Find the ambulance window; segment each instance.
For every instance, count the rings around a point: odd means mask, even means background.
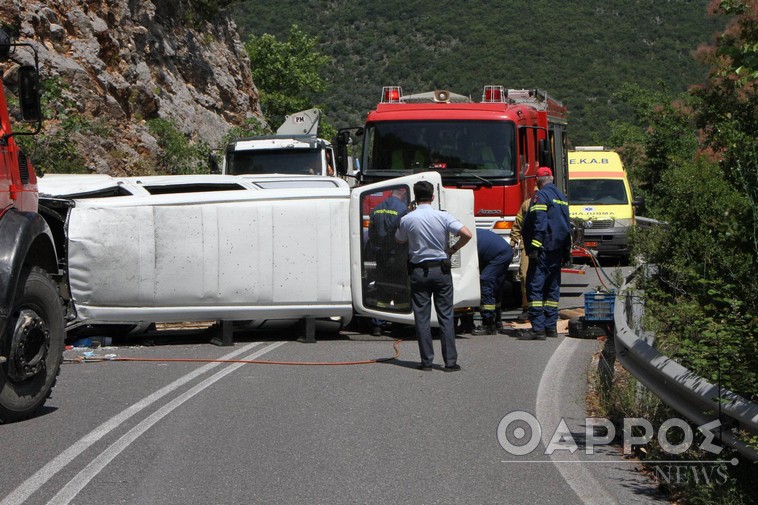
[[[629,203],[623,180],[619,179],[577,179],[569,181],[569,204],[618,205],[624,205]]]

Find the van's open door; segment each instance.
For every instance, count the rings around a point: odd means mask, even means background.
[[[410,290],[407,268],[403,268],[407,260],[406,246],[389,241],[378,244],[369,235],[369,224],[372,210],[392,194],[393,190],[404,187],[405,193],[401,191],[394,193],[403,197],[407,205],[413,198],[413,183],[425,179],[435,186],[434,207],[451,213],[474,233],[475,229],[473,191],[443,188],[440,174],[436,172],[424,172],[356,188],[351,192],[350,214],[351,272],[353,305],[357,314],[402,323],[413,324],[413,316],[410,304]],[[476,307],[480,302],[478,259],[475,234],[470,243],[451,258],[455,297],[455,307]],[[432,323],[436,325],[436,315],[432,309]],[[451,243],[458,237],[451,237]]]

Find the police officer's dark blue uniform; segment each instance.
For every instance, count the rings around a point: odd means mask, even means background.
[[[477,335],[495,334],[497,329],[496,324],[499,319],[501,294],[507,272],[513,257],[513,251],[509,243],[491,230],[477,228],[477,246],[480,274],[480,290],[481,294],[480,309],[482,320],[482,326],[471,333]]]
[[[524,220],[523,233],[526,252],[529,256],[529,266],[527,274],[527,296],[529,303],[529,317],[532,327],[530,331],[522,333],[521,339],[542,340],[546,335],[557,336],[556,326],[557,322],[560,290],[560,271],[563,258],[571,246],[571,237],[570,222],[567,199],[559,189],[552,184],[552,171],[546,167],[540,167],[537,171],[539,190],[532,198],[528,213]]]

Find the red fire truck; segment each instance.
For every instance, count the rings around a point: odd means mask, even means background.
[[[565,192],[567,184],[567,108],[543,91],[535,89],[510,89],[497,85],[486,85],[480,102],[445,90],[405,95],[399,86],[384,86],[380,104],[368,114],[365,127],[357,131],[363,138],[359,177],[364,184],[421,171],[439,171],[446,187],[469,188],[474,192],[476,227],[490,229],[509,240],[510,231],[521,204],[534,191],[536,170],[540,165],[553,168],[556,185]],[[346,148],[349,132],[342,130],[338,136],[338,161],[347,159]],[[511,268],[512,273],[518,269],[518,260],[514,259]]]
[[[55,278],[60,280],[53,238],[50,228],[38,212],[37,180],[33,167],[16,142],[16,136],[38,133],[41,127],[41,114],[39,93],[38,58],[35,48],[31,44],[13,42],[5,32],[0,31],[0,63],[9,63],[3,66],[4,75],[13,80],[17,88],[18,115],[22,121],[37,125],[25,131],[13,131],[4,85],[0,82],[0,422],[16,421],[31,416],[43,405],[55,383],[60,368],[65,336],[63,306]],[[33,64],[24,64],[25,59],[30,61],[29,54],[33,55]],[[16,54],[17,48],[23,48],[23,54]]]

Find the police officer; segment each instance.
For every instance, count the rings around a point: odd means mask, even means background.
[[[472,335],[489,335],[497,333],[497,324],[500,320],[500,302],[503,286],[507,272],[513,257],[513,251],[510,245],[499,235],[490,230],[477,228],[477,246],[480,274],[480,290],[481,294],[480,309],[482,325],[472,331]]]
[[[418,368],[425,371],[432,370],[434,355],[431,327],[431,306],[433,301],[440,327],[440,340],[446,372],[453,372],[459,370],[455,340],[454,313],[454,290],[449,258],[470,241],[473,235],[469,229],[449,213],[434,209],[431,205],[434,198],[434,187],[429,181],[420,181],[414,184],[414,195],[417,207],[402,218],[395,236],[398,243],[408,244],[409,266],[412,306],[421,362]],[[459,236],[458,241],[450,247],[448,240],[449,235]]]
[[[571,231],[567,198],[553,183],[552,171],[547,167],[539,167],[537,171],[537,186],[539,190],[532,198],[522,231],[526,252],[529,258],[527,277],[527,295],[529,303],[529,318],[532,326],[531,330],[522,332],[519,338],[526,340],[544,340],[546,336],[557,337],[557,325],[560,287],[560,271],[563,258],[571,251]]]

